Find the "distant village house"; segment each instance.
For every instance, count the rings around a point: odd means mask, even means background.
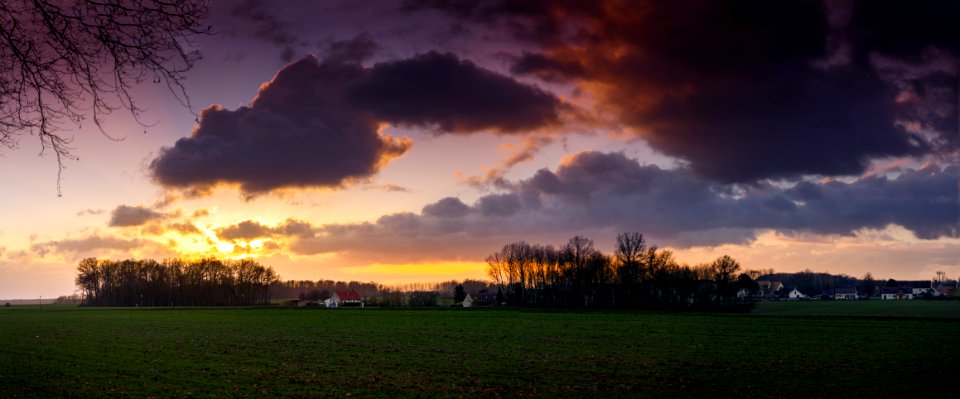
[[[858,299],[858,293],[856,287],[847,287],[845,288],[837,288],[834,292],[834,299],[839,300],[854,300]]]
[[[363,303],[359,294],[354,289],[343,291],[337,291],[329,298],[324,301],[327,308],[349,307],[363,307]]]
[[[788,298],[793,300],[800,299],[804,299],[808,297],[797,289],[798,288],[793,288],[793,289],[789,291]]]
[[[782,289],[782,283],[779,281],[758,281],[759,290],[757,291],[756,296],[764,298],[772,298],[778,296],[778,292]]]
[[[914,299],[913,291],[911,287],[883,287],[882,289],[881,296],[883,300],[909,300]]]

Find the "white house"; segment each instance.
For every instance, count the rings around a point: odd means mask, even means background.
[[[467,307],[472,307],[474,302],[473,298],[468,294],[467,293],[463,301],[462,302],[462,306],[466,308]]]
[[[790,299],[802,299],[808,297],[798,290],[798,289],[794,288],[789,292],[788,297]]]
[[[884,300],[909,300],[914,299],[913,291],[911,287],[883,287],[882,289],[881,298]]]
[[[834,293],[834,299],[841,300],[856,300],[858,295],[856,287],[850,287],[848,288],[837,288]]]
[[[337,291],[329,298],[324,301],[326,307],[331,308],[354,306],[355,307],[363,307],[362,299],[358,293],[355,290],[351,289],[346,291]]]

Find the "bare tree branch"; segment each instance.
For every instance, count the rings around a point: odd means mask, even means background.
[[[61,194],[60,182],[65,160],[77,159],[71,152],[72,136],[66,135],[65,131],[91,120],[107,138],[122,140],[108,135],[103,126],[105,116],[121,108],[127,110],[141,126],[148,127],[141,119],[144,111],[130,92],[133,87],[148,80],[165,84],[176,100],[193,112],[184,84],[185,74],[201,56],[193,50],[197,36],[210,33],[202,24],[208,8],[207,0],[6,0],[0,3],[0,144],[10,149],[18,148],[20,137],[26,134],[38,136],[41,146],[41,155],[52,150],[58,162],[57,192]]]

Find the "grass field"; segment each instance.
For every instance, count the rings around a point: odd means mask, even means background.
[[[805,312],[776,305],[757,314],[689,314],[646,312],[574,312],[492,309],[379,310],[375,309],[101,309],[37,306],[0,308],[0,397],[125,396],[189,397],[284,396],[443,396],[464,397],[529,396],[564,397],[570,396],[855,397],[955,397],[956,355],[960,353],[960,318],[938,317],[897,318],[777,315]],[[823,307],[805,313],[823,313]]]
[[[816,301],[767,301],[759,302],[754,310],[754,314],[775,315],[806,315],[829,316],[866,316],[889,317],[935,317],[960,318],[960,301],[934,301],[912,300],[891,301],[873,300],[849,301]]]

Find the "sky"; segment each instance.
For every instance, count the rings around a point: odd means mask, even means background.
[[[386,284],[485,278],[485,256],[514,241],[560,245],[577,234],[592,238],[600,249],[611,253],[617,232],[642,232],[648,244],[670,249],[682,263],[695,264],[729,254],[748,269],[807,270],[903,279],[930,279],[939,270],[960,278],[960,63],[960,32],[953,25],[960,8],[954,1],[536,1],[406,0],[281,2],[213,0],[207,20],[213,34],[199,37],[195,47],[203,57],[185,76],[191,108],[184,107],[162,84],[142,83],[132,93],[145,108],[146,128],[121,111],[107,116],[104,134],[89,125],[69,131],[77,161],[67,161],[57,197],[57,160],[41,153],[37,136],[25,136],[17,149],[0,150],[0,298],[52,297],[74,292],[75,267],[81,258],[253,257],[288,279],[377,281]]]

